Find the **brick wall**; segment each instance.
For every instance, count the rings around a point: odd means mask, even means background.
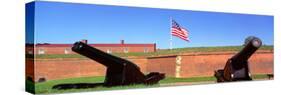
[[[35,62],[34,66],[31,60],[26,63],[26,65],[28,68],[26,70],[26,75],[32,78],[36,81],[37,81],[41,78],[45,78],[47,80],[63,79],[68,78],[80,77],[95,76],[103,76],[105,75],[106,67],[101,64],[100,64],[97,62],[89,59],[73,58],[58,58],[54,59],[37,59],[33,62]],[[147,62],[146,58],[129,58],[129,60],[135,63],[140,67],[142,72],[145,72],[146,68],[146,64]],[[34,69],[31,68],[35,67],[34,68]],[[35,77],[32,76],[35,75]],[[34,71],[34,75],[33,73]]]
[[[127,59],[135,63],[140,67],[142,72],[146,74],[146,73],[151,72],[159,72],[166,73],[166,76],[175,77],[177,73],[177,69],[178,69],[178,77],[190,77],[209,76],[213,76],[215,70],[219,69],[223,69],[228,58],[229,58],[235,54],[234,52],[223,52],[221,53],[197,53],[177,55],[167,56],[151,57],[147,58],[139,57],[131,57]],[[56,59],[36,59],[34,65],[32,60],[27,60],[26,63],[26,75],[32,78],[34,74],[35,76],[34,78],[36,82],[40,78],[45,78],[48,80],[60,79],[78,77],[97,76],[101,76],[105,75],[105,67],[102,65],[94,61],[89,59],[73,58],[58,58]],[[252,74],[264,74],[273,73],[273,52],[258,52],[253,55],[249,60],[250,70]],[[177,61],[180,55],[180,64],[176,63],[176,59]],[[175,68],[181,66],[179,68]],[[33,67],[35,68],[33,71]]]
[[[139,57],[141,58],[126,58],[129,60],[132,62],[133,62],[138,66],[140,67],[141,71],[141,72],[146,73],[147,71],[147,59],[145,58]]]
[[[181,77],[188,77],[207,76],[211,76],[213,75],[215,70],[219,69],[223,69],[225,65],[227,60],[235,54],[233,53],[215,53],[213,54],[200,54],[194,55],[192,54],[182,55],[182,60],[180,74]],[[271,52],[262,52],[258,53],[255,53],[249,60],[249,64],[250,72],[253,74],[266,74],[273,73],[273,53]]]
[[[33,79],[34,79],[35,74],[33,73],[35,73],[34,70],[34,60],[32,59],[27,58],[25,61],[26,62],[25,65],[26,69],[25,67],[25,75],[30,78]]]
[[[105,67],[102,65],[97,63],[97,62],[87,59],[82,59],[69,58],[65,59],[39,59],[35,60],[35,80],[37,80],[40,78],[45,78],[48,80],[58,79],[69,78],[77,77],[94,76],[103,76],[105,73]]]
[[[162,56],[158,57],[152,57],[148,58],[147,71],[148,72],[158,72],[165,73],[166,76],[171,76],[171,77],[175,76],[175,65],[176,57],[178,56]]]

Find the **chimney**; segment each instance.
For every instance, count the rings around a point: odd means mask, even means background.
[[[86,44],[87,44],[88,41],[85,39],[83,39],[79,42],[82,42]]]
[[[124,44],[124,40],[121,40],[121,44]]]

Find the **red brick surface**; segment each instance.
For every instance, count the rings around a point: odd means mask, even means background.
[[[141,71],[144,73],[148,72],[147,71],[147,59],[145,58],[129,58],[128,60],[132,61],[133,62],[140,67]]]
[[[57,79],[70,78],[77,77],[96,76],[103,76],[105,73],[105,67],[102,65],[97,63],[97,62],[87,59],[73,59],[70,58],[66,59],[41,59],[35,60],[35,80],[37,80],[40,78],[45,78],[48,80]]]
[[[35,76],[34,78],[36,82],[40,78],[45,78],[48,80],[60,79],[78,77],[97,76],[101,76],[105,75],[105,66],[102,65],[94,61],[89,59],[73,58],[58,58],[54,59],[36,59],[34,65],[32,60],[26,60],[26,75],[32,78],[34,74]],[[219,69],[223,69],[228,58],[234,55],[236,53],[227,53],[209,53],[205,54],[201,53],[197,54],[188,54],[178,55],[182,57],[180,75],[182,77],[190,77],[209,76],[213,76],[215,70]],[[142,72],[146,74],[149,72],[159,72],[166,73],[166,76],[175,77],[176,57],[178,56],[159,56],[161,57],[138,58],[126,58],[135,63],[140,67]],[[264,74],[273,73],[273,52],[263,52],[259,53],[255,53],[249,60],[250,70],[252,74]]]
[[[35,74],[34,69],[34,60],[30,59],[26,59],[25,62],[26,62],[25,67],[26,67],[25,70],[25,74],[26,76],[31,78],[34,79],[34,74],[35,76],[34,72]]]
[[[34,61],[35,63],[33,67],[33,61],[27,61],[26,65],[27,69],[26,68],[26,73],[28,77],[34,78],[35,82],[39,80],[39,78],[44,78],[48,80],[60,79],[69,78],[79,77],[96,76],[103,76],[105,75],[106,67],[101,64],[100,64],[97,62],[89,59],[73,58],[59,58],[55,59],[37,59]],[[142,72],[144,72],[146,71],[146,67],[147,59],[145,58],[130,58],[129,60],[135,63],[140,67]],[[35,75],[35,77],[32,76]],[[33,73],[34,71],[34,75]]]
[[[173,76],[171,77],[175,76],[175,66],[176,56],[167,56],[163,57],[154,57],[148,58],[147,72],[158,72],[165,73],[166,76]]]
[[[233,53],[219,53],[221,54],[203,55],[198,55],[194,56],[190,55],[183,55],[182,58],[181,73],[181,77],[188,77],[207,76],[211,76],[213,75],[215,70],[219,69],[223,69],[225,65],[227,60],[235,54]],[[266,74],[273,73],[273,54],[272,52],[268,52],[266,53],[256,53],[249,59],[250,71],[253,74]]]

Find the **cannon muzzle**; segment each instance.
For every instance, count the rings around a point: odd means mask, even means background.
[[[233,64],[231,65],[235,68],[233,69],[239,69],[243,68],[245,64],[249,64],[247,62],[250,57],[254,54],[256,50],[262,46],[262,42],[259,38],[255,37],[251,37],[253,36],[249,37],[245,40],[244,47],[242,50],[231,58],[229,59],[231,60]]]

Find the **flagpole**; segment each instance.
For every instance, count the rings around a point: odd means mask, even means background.
[[[172,46],[172,17],[170,17],[170,49],[171,51],[173,47]]]

